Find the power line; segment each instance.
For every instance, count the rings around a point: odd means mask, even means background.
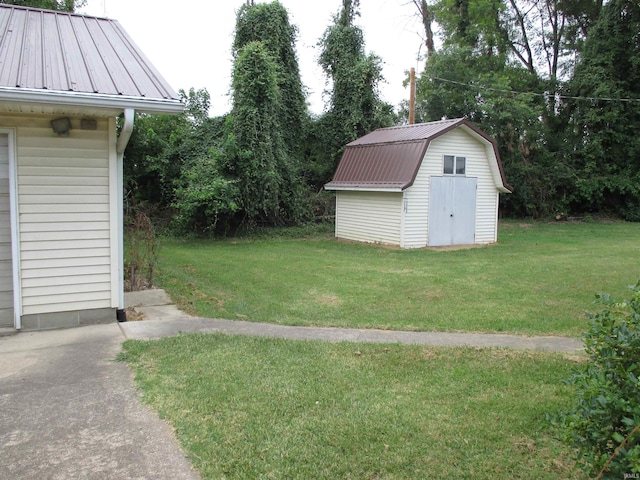
[[[512,90],[502,89],[491,87],[466,83],[432,76],[427,78],[447,83],[468,87],[490,91],[494,91],[503,93],[507,93],[515,95],[529,95],[543,97],[549,97],[550,94],[531,92],[523,92]],[[600,101],[623,102],[633,103],[634,102],[640,102],[640,98],[618,98],[596,97],[580,97],[557,94],[553,94],[554,97],[562,99],[582,100],[589,101]]]

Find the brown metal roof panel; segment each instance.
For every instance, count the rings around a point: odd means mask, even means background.
[[[440,121],[379,129],[372,132],[348,144],[349,146],[373,144],[397,142],[431,139],[460,124],[464,123],[464,119],[452,119]]]
[[[94,19],[77,16],[70,16],[71,24],[76,36],[77,40],[78,49],[73,52],[74,55],[78,55],[83,59],[93,87],[92,93],[96,93],[116,95],[120,93],[105,63],[113,53],[100,50],[88,26]]]
[[[67,85],[64,89],[70,91],[95,93],[96,89],[88,72],[88,67],[85,63],[76,33],[70,15],[56,15],[56,23],[57,31],[60,41],[61,54],[64,59],[64,65],[66,69],[66,74],[65,74]],[[59,78],[60,83],[63,84],[63,76]]]
[[[383,185],[406,188],[412,184],[425,153],[428,141],[416,141],[390,144],[357,146],[348,146],[345,151],[330,185]]]

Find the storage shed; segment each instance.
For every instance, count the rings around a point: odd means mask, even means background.
[[[495,140],[466,120],[461,118],[427,123],[380,129],[356,140],[347,145],[332,181],[325,185],[325,189],[336,191],[335,234],[337,238],[411,248],[472,244],[489,244],[497,241],[499,193],[509,193],[512,189],[506,183]]]
[[[123,153],[132,131],[135,111],[151,113],[177,113],[184,109],[180,99],[115,20],[0,4],[0,331],[44,329],[113,321],[122,316],[124,303],[123,260]],[[122,120],[117,128],[117,116]]]

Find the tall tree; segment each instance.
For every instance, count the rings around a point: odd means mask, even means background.
[[[307,109],[305,95],[301,79],[295,47],[297,32],[297,28],[290,24],[287,11],[284,6],[277,1],[254,5],[253,2],[242,5],[238,11],[233,46],[234,58],[238,58],[241,49],[249,43],[257,41],[261,41],[277,65],[277,86],[280,91],[279,115],[284,141],[294,157],[299,157],[302,146],[304,128],[307,122]]]
[[[321,49],[319,61],[331,85],[329,105],[323,121],[326,134],[326,145],[332,159],[330,171],[333,172],[345,145],[351,141],[377,128],[392,125],[392,107],[380,99],[378,87],[383,80],[381,60],[377,55],[365,53],[363,30],[354,23],[359,14],[359,0],[343,0],[343,6],[339,13],[334,16],[333,23],[325,31],[319,42]]]
[[[298,221],[306,217],[308,210],[305,201],[303,184],[299,177],[299,167],[292,159],[284,137],[280,114],[282,110],[282,93],[279,87],[279,73],[278,64],[267,47],[261,42],[250,42],[239,50],[234,64],[232,84],[233,96],[233,105],[228,124],[228,135],[220,159],[222,172],[227,178],[235,180],[239,193],[237,202],[240,216],[239,221],[247,225],[260,224],[275,225]]]
[[[442,37],[443,48],[428,58],[417,88],[417,117],[422,120],[434,120],[443,117],[466,116],[494,136],[498,142],[509,182],[515,187],[514,193],[502,199],[504,212],[510,215],[545,216],[566,210],[571,198],[573,173],[567,156],[562,155],[566,145],[565,122],[560,115],[560,95],[562,86],[572,73],[583,42],[593,25],[593,19],[602,5],[602,0],[438,0],[432,6]]]
[[[424,30],[425,36],[425,45],[427,49],[427,56],[429,57],[435,53],[435,48],[434,35],[432,25],[434,20],[433,7],[428,4],[426,0],[411,0],[419,13]]]
[[[635,0],[612,0],[603,7],[599,18],[586,41],[581,61],[566,91],[568,96],[583,98],[568,100],[566,111],[574,134],[569,154],[575,164],[576,174],[576,189],[573,199],[575,209],[590,210],[607,209],[621,214],[629,220],[640,221],[640,105],[640,4]]]

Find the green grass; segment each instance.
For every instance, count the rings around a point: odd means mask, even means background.
[[[618,295],[640,278],[640,223],[531,223],[506,222],[501,224],[498,245],[458,250],[404,250],[335,241],[329,234],[301,239],[282,237],[220,241],[204,240],[165,240],[160,251],[159,283],[183,309],[195,315],[294,325],[311,325],[431,331],[471,331],[578,336],[588,328],[584,311],[590,309],[594,294],[601,291]]]
[[[203,479],[349,479],[439,479],[462,478],[485,479],[559,479],[580,478],[575,466],[569,461],[570,451],[555,440],[557,433],[544,416],[566,408],[571,392],[560,380],[569,376],[572,360],[555,354],[511,351],[498,349],[428,348],[413,346],[310,342],[233,336],[196,334],[150,342],[126,341],[122,357],[131,364],[145,400],[173,425],[183,447]]]

